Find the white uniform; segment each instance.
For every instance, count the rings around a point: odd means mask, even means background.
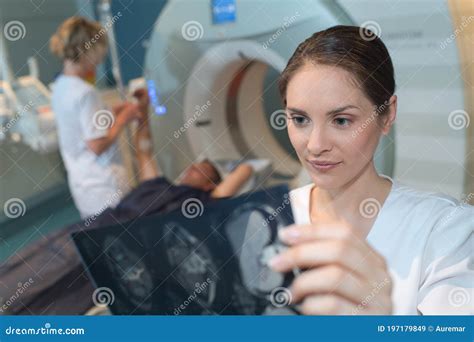
[[[125,168],[122,162],[118,144],[114,143],[99,156],[92,152],[86,145],[86,141],[103,137],[108,134],[107,125],[101,125],[113,118],[106,114],[94,117],[98,111],[107,109],[94,87],[78,77],[62,75],[54,82],[52,97],[52,106],[57,122],[61,154],[68,174],[68,183],[75,203],[80,213],[83,218],[100,213],[110,206],[114,207],[130,189],[128,182]]]
[[[391,180],[393,184],[391,191],[379,212],[375,222],[367,237],[368,243],[386,259],[393,282],[392,300],[394,309],[393,313],[397,315],[413,315],[420,314],[429,315],[474,314],[474,241],[473,237],[474,223],[474,207],[460,202],[445,195],[418,191]],[[313,183],[289,192],[296,224],[310,224],[309,203],[310,194]]]

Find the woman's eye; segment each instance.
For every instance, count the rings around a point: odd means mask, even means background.
[[[292,116],[291,119],[296,126],[300,126],[304,125],[308,123],[308,119],[302,116]]]
[[[344,127],[344,126],[348,126],[351,122],[349,119],[345,118],[338,118],[334,119],[334,120],[336,124],[336,125]]]

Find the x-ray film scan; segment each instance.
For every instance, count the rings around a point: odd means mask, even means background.
[[[88,272],[97,287],[107,289],[113,298],[110,308],[113,314],[205,315],[272,315],[297,313],[291,302],[291,296],[288,288],[298,270],[284,274],[273,272],[268,265],[269,260],[287,247],[278,240],[278,230],[293,223],[293,219],[287,186],[280,186],[230,199],[225,199],[205,205],[196,199],[189,199],[184,202],[181,209],[167,214],[143,218],[131,223],[75,233],[73,237]]]

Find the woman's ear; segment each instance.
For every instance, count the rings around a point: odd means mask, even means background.
[[[384,115],[383,120],[382,133],[383,135],[387,135],[389,133],[392,126],[396,118],[397,110],[397,97],[398,96],[394,95],[389,99],[389,106],[386,114]]]

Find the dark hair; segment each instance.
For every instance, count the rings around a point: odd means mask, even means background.
[[[341,67],[352,74],[355,81],[370,101],[377,107],[383,106],[380,115],[386,112],[388,101],[395,91],[394,68],[387,48],[378,36],[368,29],[355,26],[347,26],[339,25],[316,33],[299,44],[279,78],[279,92],[286,107],[286,94],[288,83],[297,70],[307,63],[311,63]]]
[[[222,177],[221,177],[220,173],[214,164],[208,159],[204,159],[203,161],[202,159],[202,163],[206,163],[206,164],[210,165],[214,173],[214,175],[215,176],[211,177],[213,182],[216,184],[218,184],[222,181]]]

